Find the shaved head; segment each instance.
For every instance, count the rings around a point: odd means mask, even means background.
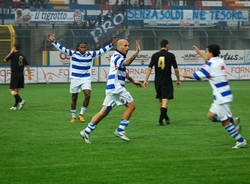
[[[120,39],[119,41],[118,39],[117,46],[117,50],[123,54],[126,55],[129,49],[129,45],[128,41],[124,39]]]

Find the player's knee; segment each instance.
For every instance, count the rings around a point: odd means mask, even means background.
[[[91,93],[87,93],[86,95],[85,93],[85,98],[88,99],[89,99],[91,95],[89,94]]]
[[[86,92],[84,93],[85,97],[85,98],[89,99],[91,95],[91,92]]]
[[[11,95],[14,96],[18,93],[17,92],[13,90],[10,90]]]
[[[207,116],[208,119],[212,121],[213,121],[214,117],[214,114],[208,113]]]
[[[77,100],[78,95],[77,94],[73,94],[72,97],[72,101],[74,102],[78,101]]]
[[[132,103],[129,108],[130,108],[132,112],[133,111],[137,108],[136,107],[135,103]]]

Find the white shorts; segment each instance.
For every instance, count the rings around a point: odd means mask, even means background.
[[[77,79],[71,79],[70,86],[70,93],[78,93],[82,91],[83,90],[91,90],[91,78],[87,77],[89,78]]]
[[[209,111],[216,114],[218,117],[220,121],[224,121],[227,120],[227,119],[232,117],[232,115],[230,107],[231,103],[218,104],[214,103],[213,103],[210,108]]]
[[[104,99],[103,106],[110,106],[114,107],[115,105],[122,106],[120,105],[125,105],[133,102],[134,100],[133,98],[128,91],[124,90],[121,93],[117,94],[106,94],[105,101]]]

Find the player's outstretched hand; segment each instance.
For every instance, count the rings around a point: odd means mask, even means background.
[[[55,38],[54,34],[48,34],[48,39],[52,42],[56,41],[55,40]]]
[[[120,38],[115,38],[112,40],[112,44],[113,46],[116,45],[119,39]]]
[[[193,45],[193,49],[198,53],[200,51],[199,48],[195,45]]]
[[[144,81],[144,88],[148,88],[148,81]]]
[[[139,54],[140,48],[140,41],[138,40],[136,40],[136,52],[138,52]]]
[[[8,57],[14,52],[15,52],[16,49],[14,45],[11,49],[10,53],[5,57],[3,59],[4,62],[7,62],[7,57]]]
[[[144,85],[142,83],[138,81],[134,81],[134,84],[138,87],[142,87]]]

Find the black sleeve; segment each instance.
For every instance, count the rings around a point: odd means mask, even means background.
[[[13,55],[13,53],[5,59],[8,61],[11,60],[11,59]]]
[[[156,62],[156,58],[154,53],[151,58],[151,60],[149,66],[150,67],[152,68],[155,64]]]
[[[173,53],[172,55],[172,65],[174,69],[178,68],[175,55]]]
[[[25,56],[23,56],[24,60],[23,58],[24,64],[24,66],[29,65],[28,61],[27,61]]]

